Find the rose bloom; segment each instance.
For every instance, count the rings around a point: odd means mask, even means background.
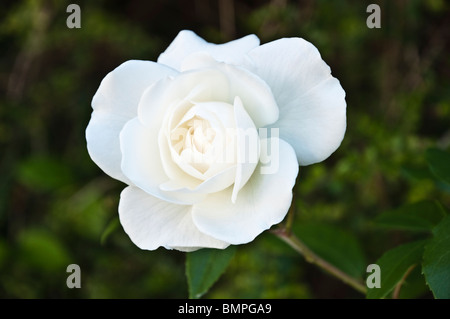
[[[93,112],[86,131],[87,147],[92,160],[108,175],[128,185],[120,195],[119,215],[122,226],[133,242],[142,249],[153,250],[162,247],[184,251],[192,251],[203,247],[223,249],[230,245],[248,243],[265,230],[282,221],[289,209],[299,167],[323,161],[339,147],[346,129],[346,108],[345,93],[314,45],[300,38],[284,38],[261,45],[257,36],[251,35],[223,44],[208,43],[191,31],[181,31],[156,62],[132,60],[125,62],[107,75],[102,81],[92,101]]]

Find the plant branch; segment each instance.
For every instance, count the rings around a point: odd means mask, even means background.
[[[363,294],[367,294],[367,289],[361,282],[345,273],[328,262],[323,259],[312,251],[298,238],[292,233],[284,228],[280,228],[272,231],[278,237],[288,244],[295,250],[301,254],[309,262],[318,266],[325,271],[330,274],[344,282]]]
[[[393,293],[392,296],[393,299],[398,299],[399,297],[400,292],[401,288],[404,283],[406,279],[414,269],[417,265],[416,263],[408,268],[406,272],[398,284],[396,285]]]
[[[291,234],[295,211],[294,210],[294,199],[293,197],[292,202],[290,208],[288,212],[285,224],[284,229],[283,229],[286,234],[289,235]]]

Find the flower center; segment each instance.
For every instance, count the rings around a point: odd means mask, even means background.
[[[187,133],[184,139],[184,144],[183,149],[188,148],[194,148],[198,152],[204,154],[209,150],[214,140],[216,133],[214,129],[212,128],[210,122],[198,116],[195,117],[184,123],[181,127],[186,130]]]
[[[184,103],[180,103],[178,108],[174,111],[171,122],[168,125],[172,127],[168,136],[168,141],[172,150],[172,159],[187,173],[202,180],[206,179],[235,164],[235,145],[234,136],[230,136],[233,127],[235,126],[232,105],[222,102],[201,102],[196,104]]]
[[[209,168],[207,152],[210,150],[215,138],[216,134],[210,123],[206,120],[198,116],[194,116],[194,117],[186,121],[177,127],[176,130],[172,131],[170,139],[173,149],[182,157],[189,157],[191,163],[199,172],[204,173]]]

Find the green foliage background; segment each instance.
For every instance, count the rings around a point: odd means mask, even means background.
[[[416,232],[387,229],[377,226],[374,220],[384,212],[423,200],[437,200],[445,207],[450,207],[450,185],[430,177],[425,154],[429,147],[448,149],[450,142],[450,4],[444,0],[354,1],[283,1],[213,1],[207,0],[185,1],[80,1],[24,0],[2,2],[0,20],[0,298],[186,298],[188,294],[184,253],[159,249],[153,252],[142,251],[133,245],[118,222],[117,209],[120,192],[124,185],[108,177],[91,161],[87,153],[84,132],[91,114],[90,102],[103,77],[122,62],[131,59],[155,60],[181,29],[192,29],[208,41],[219,43],[252,33],[257,34],[263,43],[282,37],[303,37],[317,47],[346,91],[348,124],[346,136],[340,148],[325,162],[302,168],[295,188],[294,227],[306,236],[309,246],[335,260],[354,275],[364,279],[366,266],[377,261],[388,249],[421,238]],[[249,245],[239,246],[226,272],[204,297],[210,298],[361,298],[365,297],[306,261],[271,233],[264,233]],[[432,298],[417,267],[411,273],[400,293],[400,298]],[[356,263],[333,255],[325,237],[340,233],[338,246],[348,247]],[[381,5],[382,29],[368,29],[366,8],[371,2]],[[80,264],[82,275],[82,289],[68,289],[66,267],[72,263]],[[81,6],[81,29],[68,29],[66,7],[71,2]],[[432,249],[444,244],[435,243]]]

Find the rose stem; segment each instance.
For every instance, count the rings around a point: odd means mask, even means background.
[[[295,235],[288,231],[284,228],[281,228],[270,231],[281,239],[288,244],[295,250],[302,255],[303,255],[306,260],[307,261],[318,266],[330,274],[341,280],[363,294],[366,294],[367,290],[365,286],[356,279],[343,272],[317,255],[312,251],[299,239]]]
[[[414,269],[417,265],[416,263],[408,268],[406,272],[400,281],[396,286],[393,293],[392,298],[393,299],[398,299],[399,297],[400,291],[402,286],[406,279]]]
[[[294,210],[294,199],[293,197],[291,205],[288,212],[285,224],[284,225],[284,229],[283,229],[286,234],[291,234],[295,211]]]

